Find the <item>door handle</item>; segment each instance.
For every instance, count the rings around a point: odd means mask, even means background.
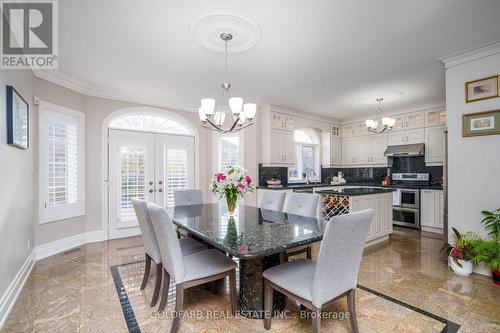
[[[160,188],[159,187],[158,192],[163,192],[162,188]]]
[[[158,183],[160,185],[164,184],[162,183],[164,182],[160,180]]]
[[[153,185],[155,183],[153,181],[149,181],[149,185]]]
[[[149,189],[149,193],[153,193],[155,191],[153,189]]]

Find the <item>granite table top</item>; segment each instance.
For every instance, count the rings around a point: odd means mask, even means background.
[[[209,244],[230,254],[237,258],[250,259],[283,252],[287,249],[316,242],[322,239],[327,222],[320,219],[288,214],[276,211],[272,211],[244,205],[239,205],[231,217],[226,205],[216,203],[190,206],[177,206],[167,207],[174,224],[186,230],[193,235]]]

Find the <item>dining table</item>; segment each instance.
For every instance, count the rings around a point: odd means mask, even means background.
[[[239,308],[242,315],[251,318],[262,318],[264,313],[264,292],[263,273],[266,269],[284,263],[286,250],[321,241],[327,222],[321,219],[290,214],[279,211],[273,211],[240,204],[233,213],[229,212],[225,203],[211,203],[202,205],[172,206],[166,207],[174,224],[188,232],[192,237],[204,242],[210,247],[216,248],[230,256],[238,262],[239,280]],[[284,295],[274,291],[274,298],[273,311],[282,311],[285,306],[286,300]]]

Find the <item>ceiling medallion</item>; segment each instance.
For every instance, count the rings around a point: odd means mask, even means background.
[[[233,36],[227,32],[222,32],[219,37],[223,42],[225,46],[225,63],[224,80],[221,84],[222,90],[222,96],[217,109],[215,109],[215,99],[211,98],[204,98],[200,100],[201,106],[198,111],[202,127],[222,133],[236,132],[253,125],[257,106],[253,103],[249,103],[243,104],[243,99],[240,97],[231,97],[229,91],[231,85],[228,81],[228,65],[227,58],[228,42],[232,40]],[[226,115],[232,116],[232,124],[228,127],[224,129],[224,124],[226,119]]]
[[[221,33],[228,33],[232,35],[231,44],[226,52],[231,53],[242,52],[251,48],[261,40],[261,31],[258,25],[254,22],[236,13],[226,10],[213,10],[203,15],[197,19],[191,24],[190,29],[192,35],[202,46],[215,52],[225,53],[225,43],[220,38]]]

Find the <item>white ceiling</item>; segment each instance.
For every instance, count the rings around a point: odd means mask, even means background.
[[[343,119],[374,113],[376,107],[361,103],[359,98],[381,91],[400,91],[405,94],[396,101],[384,105],[384,110],[393,110],[445,99],[445,77],[443,64],[436,59],[500,38],[500,0],[416,0],[412,1],[390,0],[313,0],[257,0],[252,1],[218,0],[169,1],[165,0],[132,1],[128,0],[65,0],[59,2],[60,14],[60,52],[59,63],[61,72],[98,90],[116,90],[145,95],[183,105],[197,104],[201,97],[220,96],[219,84],[222,79],[223,55],[202,47],[190,33],[190,24],[205,13],[215,9],[229,9],[253,21],[260,27],[262,34],[261,40],[247,52],[230,54],[230,78],[233,96],[240,95],[247,101],[275,104]]]

